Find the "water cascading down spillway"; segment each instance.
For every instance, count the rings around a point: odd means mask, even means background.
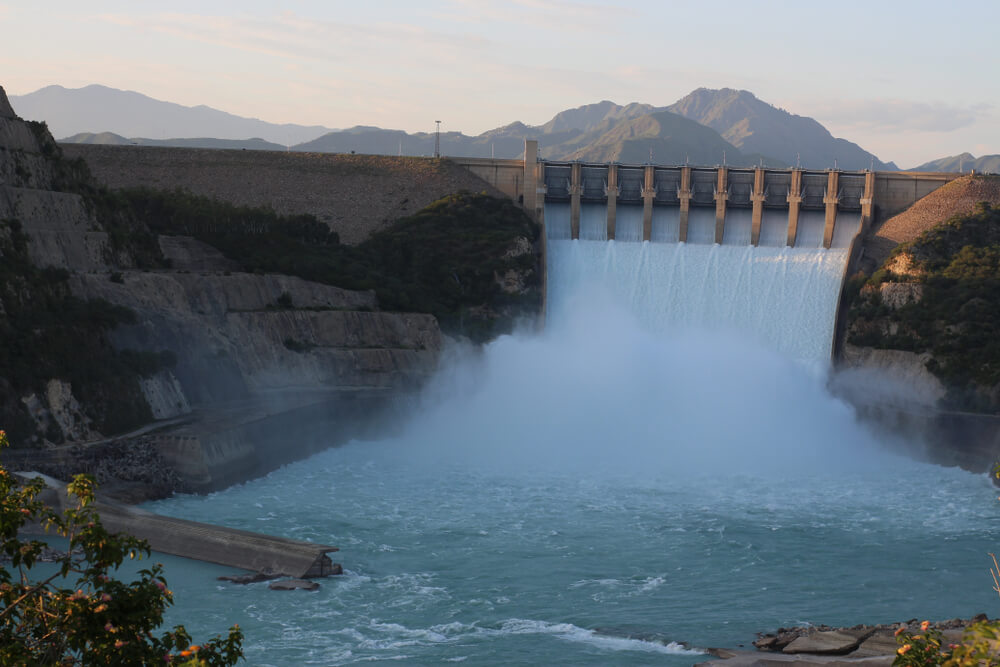
[[[832,247],[823,249],[823,212],[802,211],[794,247],[786,246],[787,215],[763,215],[759,246],[750,245],[751,224],[749,211],[729,210],[722,244],[714,243],[715,224],[714,209],[692,208],[689,218],[687,242],[678,242],[678,210],[666,207],[654,209],[651,242],[637,242],[641,231],[627,212],[616,241],[604,240],[605,204],[586,203],[581,206],[580,240],[570,240],[570,206],[560,202],[546,202],[544,212],[547,231],[548,317],[557,319],[580,289],[602,290],[632,313],[646,329],[662,335],[689,329],[728,333],[754,341],[816,369],[825,369],[830,359],[839,294],[850,241],[858,228],[859,218],[844,211],[838,219]]]

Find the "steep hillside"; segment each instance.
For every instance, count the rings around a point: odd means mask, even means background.
[[[671,112],[661,111],[616,124],[582,148],[568,155],[568,159],[577,159],[600,162],[616,161],[626,163],[644,163],[650,161],[661,164],[721,164],[740,165],[753,164],[740,151],[724,140],[713,130]]]
[[[268,208],[239,205],[178,190],[133,189],[115,192],[93,180],[84,161],[66,158],[43,124],[18,119],[0,88],[0,396],[0,426],[9,432],[17,450],[3,453],[5,463],[61,477],[88,471],[121,497],[136,501],[181,490],[212,490],[265,473],[282,464],[362,434],[402,395],[420,386],[435,369],[442,341],[441,322],[449,333],[481,341],[510,330],[518,318],[534,318],[542,300],[538,226],[510,201],[483,194],[453,194],[421,209],[417,201],[456,184],[445,161],[332,157],[325,163],[347,183],[310,183],[301,161],[261,167],[255,161],[289,157],[283,153],[79,145],[75,148],[112,151],[104,167],[117,177],[148,161],[146,150],[169,156],[157,165],[159,176],[196,176],[237,196],[255,197]],[[302,210],[286,216],[274,211],[279,200],[263,198],[246,174],[255,173],[262,182],[285,187],[305,209],[317,194],[336,207],[336,194],[350,193],[360,204],[387,193],[403,212],[411,205],[417,213],[378,220],[379,233],[359,232],[360,246],[344,246],[328,225]],[[220,174],[211,158],[199,173],[196,157],[239,156],[242,172]],[[459,170],[475,186],[486,184]]]
[[[853,289],[861,289],[855,296],[848,315],[847,346],[846,355],[850,364],[864,359],[863,350],[889,351],[906,365],[922,367],[937,379],[938,390],[924,392],[933,406],[950,410],[1000,413],[1000,338],[995,334],[1000,328],[1000,207],[982,201],[971,213],[956,215],[924,232],[912,241],[902,244],[861,287],[862,276],[854,278]],[[981,178],[990,182],[995,194],[1000,194],[1000,178]]]
[[[889,256],[898,245],[914,241],[921,235],[951,217],[971,214],[979,202],[987,202],[1000,205],[1000,183],[997,179],[968,176],[952,181],[919,200],[906,210],[886,220],[869,232],[870,238],[866,241],[865,268],[869,273],[877,269]]]
[[[835,138],[819,123],[811,118],[794,115],[761,101],[749,92],[730,89],[717,90],[701,88],[694,91],[667,109],[714,129],[725,139],[745,152],[774,157],[788,164],[817,169],[832,168],[834,164],[841,169],[852,170],[869,169],[872,165],[877,170],[896,170],[895,165],[883,162],[855,144],[843,139]]]
[[[988,155],[977,158],[970,153],[966,152],[959,155],[946,157],[931,161],[909,170],[917,172],[938,172],[961,173],[973,171],[980,173],[1000,173],[1000,155]]]

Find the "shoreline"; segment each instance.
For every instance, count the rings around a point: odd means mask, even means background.
[[[894,623],[843,627],[835,627],[823,625],[781,628],[769,633],[759,633],[752,645],[758,650],[706,649],[707,653],[717,659],[699,663],[695,666],[722,665],[726,667],[764,667],[780,663],[800,665],[891,665],[896,658],[900,645],[895,634],[901,629],[913,636],[924,632],[918,619],[910,619]],[[965,631],[974,624],[990,620],[984,612],[969,619],[956,618],[929,622],[929,628],[941,632],[943,644],[961,642]]]

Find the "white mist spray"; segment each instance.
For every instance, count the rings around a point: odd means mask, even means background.
[[[556,471],[579,476],[684,477],[728,473],[842,474],[857,464],[857,456],[878,459],[871,437],[855,422],[851,409],[826,393],[823,372],[828,361],[843,252],[578,241],[549,241],[549,314],[545,333],[501,337],[482,352],[449,365],[425,392],[422,412],[408,428],[404,455],[438,473],[442,465],[470,465],[519,474]]]

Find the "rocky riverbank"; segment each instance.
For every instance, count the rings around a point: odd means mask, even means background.
[[[783,665],[891,665],[900,646],[895,635],[901,630],[913,635],[919,635],[924,631],[918,618],[901,622],[875,625],[858,625],[849,627],[811,626],[780,628],[772,633],[761,633],[753,643],[757,651],[737,651],[722,649],[710,649],[709,653],[721,660],[699,663],[703,665],[722,665],[726,667],[769,667],[779,663]],[[974,624],[989,620],[984,613],[969,619],[952,619],[930,623],[929,628],[941,632],[943,645],[960,642],[966,629]]]

